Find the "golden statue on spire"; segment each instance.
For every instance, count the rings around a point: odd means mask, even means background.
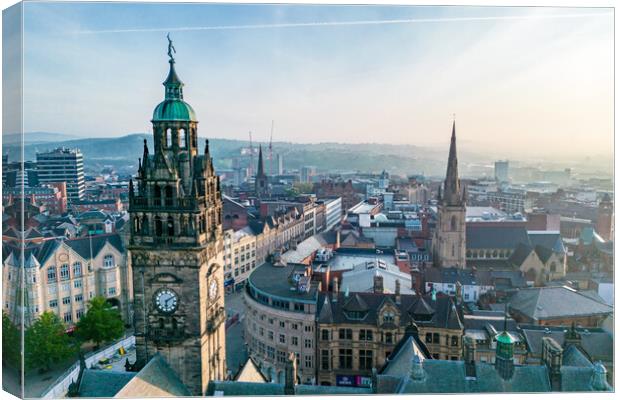
[[[170,58],[170,62],[174,63],[173,53],[176,53],[176,50],[172,44],[172,41],[170,37],[170,35],[168,32],[167,36],[168,42],[168,55]]]

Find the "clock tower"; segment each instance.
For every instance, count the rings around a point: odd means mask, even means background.
[[[166,98],[155,108],[152,119],[154,145],[152,154],[144,140],[144,152],[139,162],[136,184],[130,179],[129,208],[131,227],[129,250],[133,274],[134,320],[138,366],[143,366],[157,353],[161,354],[194,396],[204,395],[209,380],[224,380],[226,374],[225,361],[225,317],[223,279],[223,245],[221,221],[222,205],[219,177],[215,173],[207,139],[203,151],[199,152],[196,114],[191,106],[183,100],[183,84],[175,72],[174,48],[169,40],[169,73],[164,83]]]

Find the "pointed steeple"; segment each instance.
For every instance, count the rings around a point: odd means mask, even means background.
[[[456,144],[455,121],[453,122],[451,141],[446,176],[442,196],[444,204],[457,206],[463,204],[463,200],[460,185],[460,181],[458,173],[458,166]]]
[[[259,155],[257,171],[256,177],[262,177],[264,174],[264,166],[262,152],[262,145],[259,145]]]

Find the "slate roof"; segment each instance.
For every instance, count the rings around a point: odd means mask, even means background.
[[[530,244],[534,247],[541,246],[549,249],[555,252],[560,253],[565,252],[565,248],[559,231],[528,231],[528,236]]]
[[[343,293],[338,293],[337,301],[331,301],[331,296],[328,307],[332,310],[324,313],[325,299],[330,294],[321,294],[319,300],[318,323],[327,323],[377,324],[381,305],[387,300],[393,303],[400,311],[400,325],[406,327],[412,320],[413,310],[422,309],[432,313],[431,318],[427,321],[416,320],[415,322],[419,327],[426,326],[439,327],[449,329],[463,329],[463,325],[457,310],[451,298],[447,296],[437,296],[434,302],[430,296],[402,295],[400,304],[396,304],[393,294],[367,293],[356,293],[367,305],[369,310],[367,315],[363,320],[349,319],[345,313],[344,306],[348,300]]]
[[[613,336],[608,332],[600,328],[578,328],[575,330],[580,334],[581,338],[580,347],[594,360],[608,361],[613,359]],[[566,327],[560,327],[532,325],[521,325],[520,328],[522,334],[526,341],[529,352],[535,356],[539,356],[542,351],[542,337],[550,337],[556,341],[560,346],[564,346],[565,330],[570,329]]]
[[[208,386],[206,396],[220,395],[229,396],[271,396],[284,395],[284,384],[274,383],[261,383],[245,382],[223,381],[211,381]],[[323,395],[372,394],[371,388],[364,388],[336,386],[301,385],[295,385],[295,395]]]
[[[120,252],[124,252],[124,248],[120,234],[106,234],[104,235],[88,236],[66,240],[65,243],[82,257],[88,259],[91,255],[91,245],[92,247],[92,256],[96,257],[105,245],[106,243],[110,243],[114,247]]]
[[[113,397],[137,374],[134,372],[103,371],[99,370],[85,369],[83,373],[78,391],[80,397],[97,398],[104,398]]]
[[[162,356],[158,352],[114,397],[122,398],[127,397],[139,398],[146,397],[174,397],[189,396],[190,393],[186,387],[181,381],[174,370],[169,366]]]
[[[525,288],[519,290],[513,294],[509,302],[511,310],[517,310],[522,314],[534,320],[541,320],[554,318],[584,316],[595,315],[605,315],[613,312],[613,308],[605,304],[594,300],[574,290],[564,286],[548,287]]]
[[[530,245],[523,243],[519,243],[514,251],[508,259],[511,264],[515,266],[520,267],[530,255],[533,249]]]
[[[543,263],[547,263],[547,262],[551,257],[554,253],[552,249],[545,247],[541,245],[536,245],[534,250],[539,258]]]
[[[472,269],[465,269],[452,267],[450,268],[438,268],[432,267],[426,269],[424,273],[426,282],[450,283],[455,284],[459,282],[463,285],[478,285],[489,286],[493,284],[491,274],[487,271],[475,271]]]
[[[499,225],[491,223],[482,223],[480,224],[467,224],[466,229],[466,247],[469,249],[515,249],[519,243],[529,243],[527,231],[524,225],[519,224]]]

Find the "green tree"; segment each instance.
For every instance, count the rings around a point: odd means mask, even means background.
[[[114,309],[104,297],[98,296],[90,300],[87,313],[81,318],[77,325],[77,333],[80,338],[85,341],[91,340],[95,343],[97,347],[103,342],[110,341],[121,337],[124,333],[124,325],[122,319],[118,310]]]
[[[46,311],[26,330],[25,337],[25,357],[26,369],[33,369],[37,368],[43,371],[49,371],[51,367],[68,359],[76,354],[78,350],[78,346],[65,332],[65,326],[58,316],[52,312]]]
[[[3,311],[2,316],[2,352],[3,362],[10,367],[17,369],[21,368],[20,358],[21,338],[20,330],[11,320],[7,314]]]

